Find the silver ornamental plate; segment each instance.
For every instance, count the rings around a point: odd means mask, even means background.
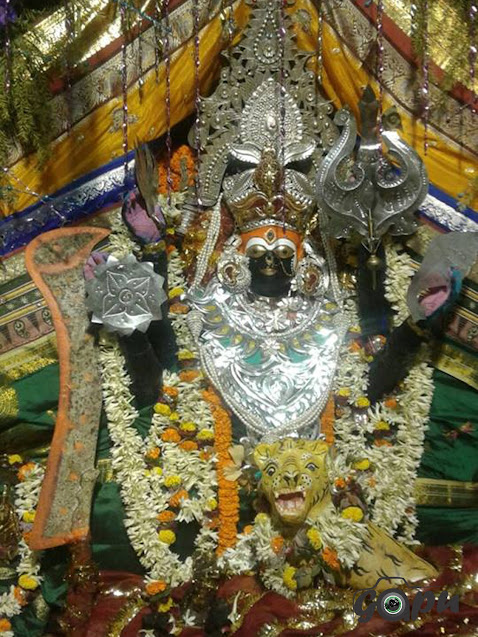
[[[119,260],[110,255],[106,263],[96,267],[94,278],[86,283],[86,290],[87,294],[86,303],[88,310],[92,312],[92,322],[102,324],[108,331],[117,333],[121,335],[129,335],[135,330],[146,332],[152,320],[158,320],[162,318],[161,306],[167,297],[163,289],[164,278],[154,272],[153,265],[149,262],[138,262],[133,254]]]
[[[190,325],[199,345],[201,360],[206,372],[229,406],[244,423],[252,435],[263,437],[299,433],[317,433],[318,418],[327,401],[335,371],[339,349],[345,332],[343,317],[336,304],[326,298],[312,299],[298,296],[274,299],[254,295],[249,291],[233,295],[214,277],[205,290],[193,289],[189,295],[194,311],[189,314]]]

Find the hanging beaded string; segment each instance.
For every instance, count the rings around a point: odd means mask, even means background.
[[[159,67],[161,59],[161,53],[159,44],[161,37],[161,27],[160,22],[163,3],[162,1],[155,4],[154,14],[155,18],[154,25],[154,57],[155,75],[156,83],[159,84]]]
[[[142,99],[143,89],[144,84],[143,71],[143,51],[142,28],[142,23],[139,19],[138,26],[138,80],[139,94],[140,100]]]
[[[318,0],[318,25],[317,48],[317,76],[318,84],[322,87],[323,75],[323,4],[322,0]]]
[[[199,0],[194,0],[193,5],[193,30],[194,52],[195,104],[196,119],[194,128],[195,132],[195,143],[197,155],[196,160],[196,177],[195,181],[196,193],[196,202],[199,207],[201,204],[200,162],[200,149],[201,145],[200,126],[200,89],[199,74],[200,60],[199,37]]]
[[[128,161],[127,157],[128,149],[128,115],[127,92],[127,51],[126,28],[126,7],[121,3],[120,11],[122,39],[121,52],[121,69],[122,91],[122,131],[123,135],[122,146],[124,158],[124,178],[126,182],[128,168]]]
[[[71,80],[72,70],[70,54],[69,50],[71,47],[75,37],[75,31],[74,8],[69,0],[65,0],[64,3],[65,18],[64,22],[65,26],[67,51],[66,58],[66,74],[65,78],[66,82],[66,92],[67,116],[67,120],[66,124],[67,128],[67,133],[70,134],[72,126],[72,84]]]
[[[20,188],[11,187],[11,189],[17,192],[27,194],[32,196],[45,205],[47,205],[60,219],[63,226],[67,220],[65,216],[60,212],[56,209],[48,195],[42,195],[32,189],[27,185],[18,177],[14,173],[10,173],[8,167],[2,167],[2,172],[9,178],[13,178],[20,187]]]
[[[172,149],[171,126],[171,64],[170,41],[169,3],[169,0],[165,0],[164,31],[165,36],[164,41],[165,70],[166,76],[166,123],[167,127],[166,136],[167,160],[166,172],[167,194],[168,205],[171,205],[172,179],[171,167]]]
[[[470,2],[469,13],[469,36],[470,40],[469,59],[470,68],[469,70],[471,97],[471,110],[474,116],[477,112],[477,95],[475,91],[475,70],[477,59],[476,24],[475,23],[478,13],[478,3],[473,0]]]
[[[383,0],[378,0],[377,5],[377,17],[376,21],[377,37],[377,76],[379,87],[379,126],[380,154],[382,151],[382,147],[381,143],[383,131],[383,104],[384,88],[383,84],[384,80],[384,44],[383,21],[384,9]]]
[[[10,31],[9,27],[10,13],[10,0],[5,0],[5,14],[4,37],[5,65],[5,92],[8,98],[10,94],[11,84],[11,50]]]
[[[424,153],[427,154],[429,144],[428,139],[429,111],[430,113],[429,92],[429,45],[428,41],[429,29],[429,13],[428,0],[423,0],[424,39],[422,63],[422,89],[423,111],[424,133]]]
[[[279,134],[280,156],[280,164],[282,168],[281,190],[282,200],[282,214],[284,230],[285,231],[286,218],[285,201],[286,190],[284,161],[285,155],[285,139],[286,135],[285,124],[285,94],[286,90],[285,85],[285,45],[286,35],[284,8],[284,0],[279,0],[279,11],[278,15],[279,19],[279,106]]]

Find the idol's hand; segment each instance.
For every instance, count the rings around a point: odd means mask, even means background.
[[[97,266],[105,263],[109,255],[105,253],[96,252],[92,252],[85,264],[83,270],[84,277],[86,281],[93,279],[95,275],[95,270]]]
[[[164,221],[159,204],[155,211],[156,221],[151,218],[142,204],[140,195],[135,190],[128,194],[123,207],[123,217],[130,231],[138,238],[141,243],[146,244],[156,243],[162,238],[161,227]]]

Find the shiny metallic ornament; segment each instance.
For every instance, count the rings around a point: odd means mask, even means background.
[[[212,95],[197,102],[200,112],[201,127],[194,125],[189,136],[190,145],[201,149],[201,160],[199,169],[200,195],[201,206],[198,206],[193,188],[187,196],[179,232],[184,234],[198,211],[209,208],[216,203],[221,192],[226,171],[232,160],[242,157],[247,150],[247,162],[255,167],[244,171],[246,193],[255,188],[250,183],[266,143],[273,141],[272,148],[282,167],[295,160],[289,152],[300,150],[292,142],[302,142],[310,166],[305,174],[288,168],[284,174],[284,188],[278,190],[283,196],[292,191],[293,195],[302,194],[305,202],[310,203],[310,186],[315,183],[321,159],[337,138],[338,133],[329,116],[333,109],[332,105],[317,94],[317,79],[315,73],[306,68],[310,53],[298,49],[292,37],[285,36],[292,31],[290,15],[280,7],[280,3],[267,0],[247,0],[251,7],[251,16],[241,41],[231,49],[227,57],[229,66],[222,69],[218,86]],[[234,180],[230,190],[241,188],[240,180]],[[231,158],[233,146],[236,150]]]
[[[228,405],[245,425],[251,438],[257,439],[265,436],[302,435],[317,435],[318,418],[327,401],[337,362],[340,347],[346,327],[340,307],[324,296],[318,299],[295,295],[283,298],[260,297],[249,291],[234,293],[228,290],[214,277],[205,289],[198,288],[190,290],[188,295],[195,312],[194,333],[198,341],[202,366]],[[198,319],[202,318],[202,330]]]
[[[95,277],[86,283],[87,294],[86,303],[88,310],[92,312],[92,322],[101,324],[109,331],[124,335],[131,335],[135,330],[145,332],[152,321],[162,319],[161,305],[167,297],[163,289],[164,278],[154,272],[153,265],[149,262],[139,263],[133,255],[129,255],[119,260],[110,255],[105,264],[98,266],[95,271]]]
[[[238,252],[237,247],[237,241],[232,241],[225,248],[217,264],[217,275],[219,280],[224,287],[233,293],[242,292],[249,288],[251,283],[251,273],[249,268],[248,259],[246,256]]]
[[[414,214],[426,198],[428,187],[428,178],[424,164],[416,152],[402,140],[396,130],[384,130],[381,140],[376,134],[378,103],[370,86],[365,89],[360,104],[362,127],[359,148],[354,152],[357,140],[357,124],[350,110],[342,109],[335,115],[335,123],[343,127],[341,136],[322,163],[318,181],[318,200],[328,219],[328,232],[336,238],[349,237],[354,230],[361,236],[365,247],[374,254],[384,234],[388,232],[393,235],[411,234],[416,228]],[[382,139],[394,163],[388,160],[382,151]],[[384,129],[390,128],[385,112],[383,119]]]
[[[305,241],[304,245],[306,254],[299,262],[296,269],[295,280],[295,287],[299,293],[309,297],[316,297],[323,296],[327,291],[329,284],[329,275],[327,266],[324,258],[317,254],[309,243]]]

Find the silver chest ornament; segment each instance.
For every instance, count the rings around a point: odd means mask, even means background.
[[[318,419],[328,399],[345,330],[343,315],[338,305],[324,296],[320,299],[303,297],[298,295],[276,299],[258,296],[249,291],[230,293],[215,276],[205,288],[193,288],[188,294],[192,309],[188,316],[188,323],[198,343],[203,368],[228,405],[248,429],[249,436],[257,438],[273,438],[283,435],[317,435],[319,427]]]

